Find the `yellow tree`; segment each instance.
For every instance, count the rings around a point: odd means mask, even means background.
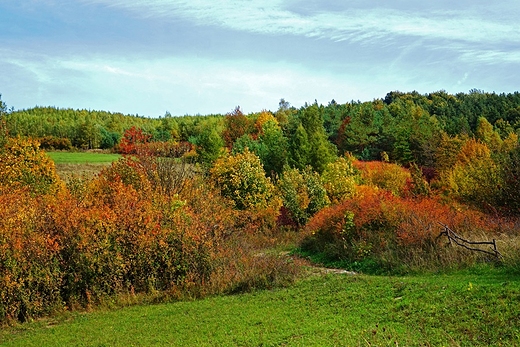
[[[457,157],[457,161],[451,171],[449,171],[445,177],[450,192],[454,197],[466,202],[482,207],[495,204],[502,185],[502,178],[499,167],[495,162],[491,156],[491,152],[487,145],[474,139],[471,139],[465,143]]]
[[[266,208],[270,204],[270,200],[274,197],[274,186],[266,175],[259,157],[252,153],[246,148],[243,153],[238,153],[234,155],[217,159],[210,171],[212,177],[221,190],[222,194],[226,197],[234,201],[237,209],[243,210],[261,208]]]
[[[54,189],[58,188],[60,181],[55,169],[54,163],[47,155],[44,151],[40,150],[38,142],[30,139],[14,138],[8,138],[2,148],[0,148],[0,191],[25,187],[35,193],[46,193],[50,192]]]

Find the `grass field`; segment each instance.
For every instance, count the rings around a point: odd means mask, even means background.
[[[73,175],[90,177],[98,173],[103,168],[120,158],[119,154],[88,152],[46,152],[55,163],[57,172],[62,179],[67,179]]]
[[[121,156],[118,154],[107,153],[85,152],[47,152],[50,158],[57,164],[87,164],[85,163],[95,164],[110,163],[118,159]]]
[[[117,310],[86,313],[64,314],[59,318],[42,320],[4,329],[0,332],[0,345],[7,346],[322,346],[520,346],[520,276],[504,270],[484,267],[475,270],[439,275],[421,275],[405,277],[394,277],[338,274],[310,276],[289,288],[230,296],[215,297],[197,301],[122,308]]]

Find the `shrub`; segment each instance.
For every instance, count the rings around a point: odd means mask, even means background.
[[[273,255],[256,256],[264,243],[253,244],[252,235],[259,235],[250,231],[273,229],[261,237],[273,244],[276,221],[279,205],[270,201],[266,207],[243,211],[236,210],[231,200],[225,197],[201,176],[182,177],[184,187],[167,193],[161,183],[157,164],[168,158],[153,157],[147,158],[136,156],[119,159],[92,180],[74,183],[72,192],[62,188],[50,194],[33,194],[30,186],[12,187],[0,191],[0,323],[12,320],[25,320],[68,308],[85,307],[122,296],[135,298],[135,294],[156,298],[196,297],[211,293],[234,292],[289,283],[296,274],[297,266],[284,258]],[[265,184],[271,183],[264,176]]]
[[[417,268],[432,269],[475,261],[477,257],[469,252],[465,254],[463,249],[445,249],[438,238],[442,229],[438,222],[448,225],[460,234],[472,238],[488,235],[498,230],[496,225],[486,220],[483,214],[470,210],[458,210],[443,204],[432,198],[416,199],[409,199],[397,197],[389,192],[368,187],[360,187],[358,195],[339,204],[326,208],[319,212],[310,220],[305,229],[307,236],[301,247],[306,251],[321,254],[329,261],[343,261],[351,265],[366,261],[375,261],[381,269],[388,269],[392,271],[408,270]]]
[[[211,176],[214,180],[224,196],[234,201],[236,208],[240,210],[267,208],[274,197],[274,186],[266,176],[260,160],[257,156],[246,149],[243,153],[241,153],[223,158],[217,160],[211,170]]]
[[[415,197],[425,197],[429,196],[431,192],[430,187],[428,183],[425,179],[423,175],[423,171],[414,162],[410,167],[411,180],[409,182],[409,187],[408,189],[411,195]]]
[[[323,185],[327,192],[329,198],[332,203],[337,203],[347,198],[352,197],[355,193],[356,185],[358,178],[358,171],[354,168],[353,163],[354,158],[350,156],[345,157],[340,157],[334,162],[327,165],[321,177],[322,177]]]
[[[69,138],[63,138],[52,136],[46,136],[44,137],[38,139],[38,140],[42,149],[60,150],[69,150],[72,148],[72,144]]]
[[[329,202],[326,191],[321,182],[320,176],[309,167],[305,170],[301,171],[295,168],[293,169],[286,168],[283,173],[277,185],[280,192],[284,207],[289,211],[292,218],[299,226],[304,225],[308,219],[328,204]]]
[[[494,206],[498,205],[499,195],[503,182],[500,168],[491,157],[491,153],[488,147],[482,143],[472,139],[467,141],[463,146],[458,154],[456,164],[448,171],[444,172],[441,178],[442,185],[447,188],[449,195],[460,201],[468,203],[481,208],[490,205]]]
[[[34,193],[41,193],[50,192],[59,188],[60,184],[60,180],[55,170],[54,162],[39,148],[39,144],[36,140],[17,138],[8,138],[2,148],[0,148],[0,191],[24,187],[29,189]]]
[[[381,188],[389,191],[397,196],[401,196],[407,194],[407,189],[411,176],[407,170],[396,164],[373,161],[369,162],[355,161],[353,166],[360,171],[362,183]]]
[[[189,152],[194,150],[194,146],[188,142],[150,142],[136,146],[135,152],[138,156],[143,157],[156,157],[177,158],[181,158],[185,156]]]
[[[39,201],[26,190],[12,190],[0,194],[0,323],[9,320],[15,320],[24,321],[31,317],[47,314],[62,309],[61,289],[62,285],[62,275],[60,267],[59,248],[52,230],[41,232],[38,225],[43,216]]]

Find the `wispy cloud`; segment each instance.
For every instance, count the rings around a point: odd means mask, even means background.
[[[475,64],[476,63],[494,64],[497,62],[520,64],[520,50],[514,51],[508,51],[496,49],[490,49],[486,50],[478,49],[469,49],[462,51],[461,59],[466,62]]]
[[[236,30],[267,34],[287,34],[326,38],[336,41],[347,40],[371,42],[375,40],[387,39],[397,35],[403,35],[429,39],[445,39],[476,43],[489,42],[520,42],[520,23],[516,19],[516,14],[504,13],[498,22],[492,19],[495,17],[473,11],[449,11],[416,12],[409,10],[381,7],[369,9],[347,9],[340,11],[329,11],[322,9],[313,13],[304,15],[290,9],[284,0],[254,0],[250,1],[238,0],[215,1],[209,0],[143,0],[130,2],[121,0],[82,0],[89,3],[99,3],[109,6],[126,9],[146,17],[179,18],[187,19],[201,25],[216,25]]]
[[[363,99],[371,97],[363,83],[354,83],[341,76],[326,74],[316,75],[297,66],[278,62],[274,63],[262,64],[252,61],[235,62],[231,65],[222,62],[205,59],[192,59],[172,58],[132,60],[107,56],[61,58],[49,65],[50,57],[43,54],[29,57],[13,54],[6,61],[12,66],[17,66],[19,71],[11,69],[11,73],[25,74],[24,84],[38,86],[38,90],[30,90],[31,104],[22,106],[21,102],[27,95],[9,95],[9,91],[4,96],[17,107],[29,107],[37,104],[67,107],[101,109],[154,116],[162,115],[167,110],[174,114],[184,114],[188,109],[191,114],[227,113],[239,104],[247,112],[252,112],[267,108],[276,109],[278,101],[282,96],[296,106],[317,99],[325,103],[333,99],[345,102],[350,100],[338,100],[337,90],[341,90],[341,94]],[[70,92],[75,94],[74,105],[70,105]],[[5,56],[8,52],[0,50],[0,56]]]
[[[490,3],[483,0],[461,0],[455,3],[445,0],[425,3],[414,0],[388,1],[280,0],[73,0],[65,3],[54,0],[31,0],[37,9],[20,5],[12,0],[6,11],[0,12],[3,45],[0,50],[0,82],[5,99],[16,107],[31,107],[35,104],[80,108],[93,108],[157,116],[168,110],[174,114],[227,112],[240,105],[248,112],[275,107],[282,96],[296,106],[316,100],[324,103],[331,101],[367,100],[383,96],[390,90],[417,90],[423,92],[445,89],[452,93],[474,89],[511,91],[519,87],[513,72],[520,67],[520,7],[512,0]],[[45,30],[53,22],[52,30]]]

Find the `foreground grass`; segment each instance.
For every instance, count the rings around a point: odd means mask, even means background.
[[[48,319],[3,329],[0,334],[0,345],[5,346],[259,346],[431,346],[520,346],[520,276],[501,270],[485,268],[443,275],[425,275],[405,277],[394,277],[355,275],[326,275],[312,276],[299,282],[290,288],[231,296],[215,297],[197,301],[145,306],[135,306],[112,311],[65,315],[58,319]]]

